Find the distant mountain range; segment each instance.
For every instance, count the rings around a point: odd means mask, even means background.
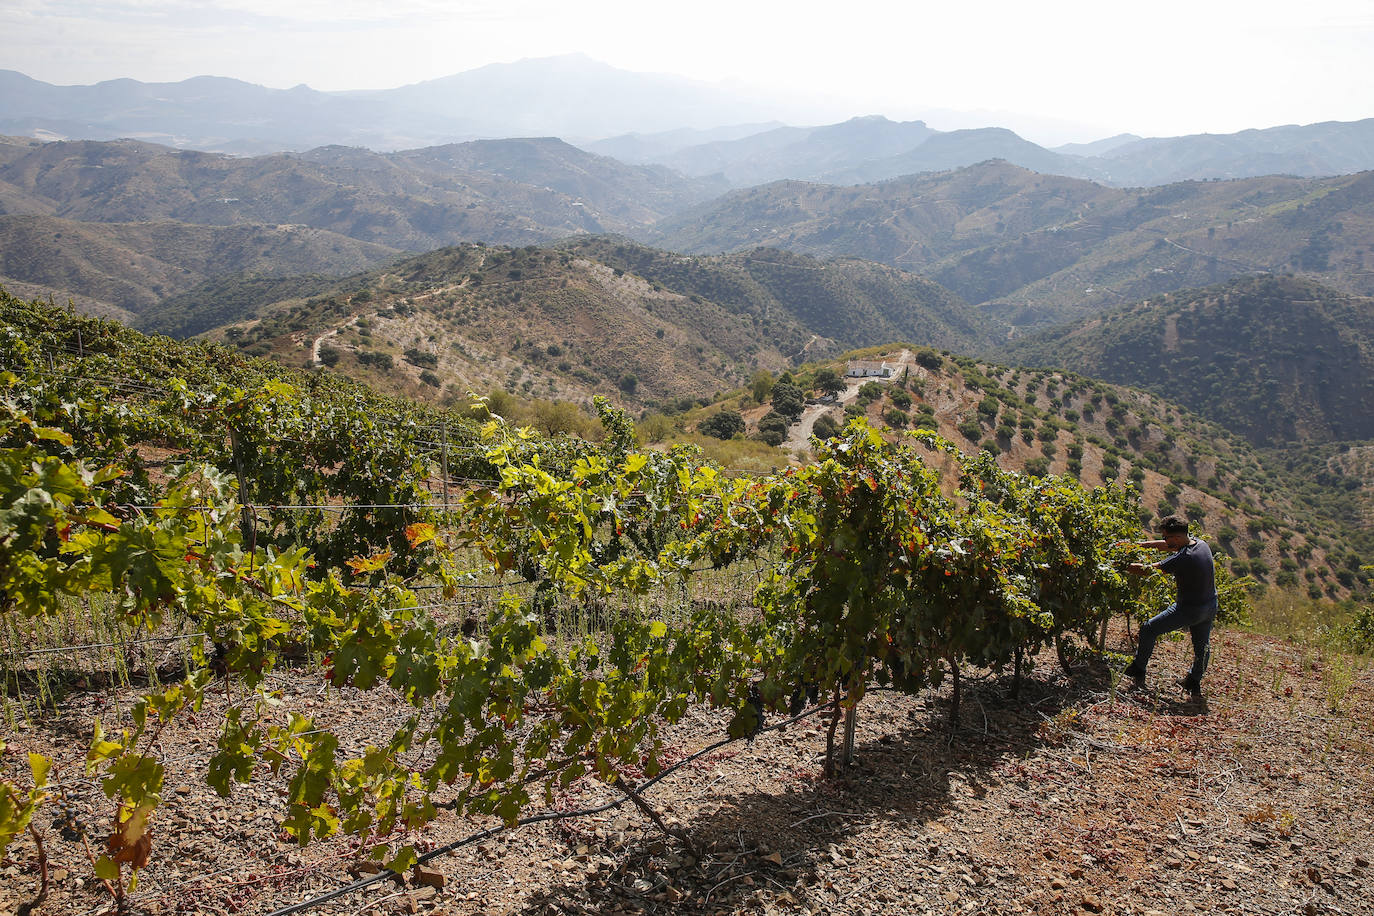
[[[521,246],[616,233],[662,248],[698,256],[771,247],[825,259],[847,257],[883,263],[933,280],[1011,331],[1041,327],[1170,291],[1203,286],[1246,274],[1297,272],[1350,292],[1374,296],[1374,172],[1327,178],[1268,177],[1174,184],[1139,190],[1114,189],[1091,181],[1041,174],[998,160],[963,168],[861,185],[782,181],[725,193],[725,178],[688,177],[663,165],[633,165],[590,153],[555,138],[479,141],[390,153],[338,146],[247,159],[131,141],[42,142],[15,138],[0,143],[0,277],[44,286],[56,296],[80,295],[135,314],[216,278],[349,273],[409,252],[473,241]],[[814,149],[842,159],[849,128],[822,132]],[[963,134],[933,134],[917,150],[957,144]],[[891,138],[890,122],[859,125]]]
[[[883,262],[926,276],[1014,327],[1046,326],[1177,289],[1205,286],[1245,274],[1299,272],[1340,288],[1374,296],[1374,172],[1329,178],[1257,178],[1212,182],[1184,182],[1143,190],[1114,189],[1089,181],[1038,174],[999,160],[953,171],[853,186],[784,181],[736,191],[642,231],[639,237],[653,245],[689,253],[712,253],[773,246],[824,258],[847,255]]]
[[[0,214],[28,213],[99,222],[170,220],[209,225],[258,224],[303,224],[398,249],[427,250],[470,238],[517,245],[540,242],[579,233],[614,232],[637,228],[716,196],[723,188],[722,183],[685,177],[659,166],[631,166],[549,139],[482,141],[385,154],[352,147],[325,147],[302,153],[245,158],[171,148],[136,141],[39,143],[31,140],[0,140]]]
[[[54,86],[13,71],[0,70],[0,133],[47,139],[138,139],[184,148],[252,155],[330,145],[349,145],[387,151],[475,139],[557,135],[570,138],[598,138],[638,131],[651,133],[684,129],[710,130],[720,125],[773,123],[800,114],[801,106],[681,77],[625,71],[577,54],[490,65],[435,80],[379,91],[320,92],[303,85],[282,91],[232,79],[204,76],[173,83],[145,83],[123,78],[88,86]],[[701,136],[694,143],[721,137]]]
[[[0,71],[0,133],[39,139],[106,140],[129,138],[184,148],[245,155],[351,145],[385,152],[483,139],[552,135],[629,163],[665,165],[695,177],[719,176],[736,188],[788,178],[836,183],[863,183],[1001,159],[1042,173],[1082,178],[1121,187],[1153,186],[1187,180],[1226,179],[1267,175],[1324,176],[1374,169],[1374,119],[1249,130],[1233,134],[1146,139],[1128,135],[1046,149],[998,125],[940,132],[920,121],[898,122],[875,116],[822,126],[786,126],[805,110],[793,101],[668,75],[623,71],[578,54],[491,65],[414,85],[376,91],[320,92],[303,85],[283,91],[210,75],[158,85],[120,78],[90,86],[54,86],[13,71]]]
[[[861,184],[928,172],[949,170],[998,158],[1043,174],[1081,178],[1118,187],[1154,186],[1188,180],[1230,179],[1270,175],[1327,176],[1374,169],[1374,119],[1250,130],[1230,135],[1203,135],[1148,139],[1127,135],[1047,150],[1006,129],[993,127],[942,132],[929,128],[923,121],[897,122],[873,115],[822,127],[780,127],[733,139],[674,145],[665,137],[639,137],[639,147],[629,147],[621,137],[593,143],[586,148],[634,162],[662,164],[694,176],[719,175],[738,188],[786,178],[837,184]]]

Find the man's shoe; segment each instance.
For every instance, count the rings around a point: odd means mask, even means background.
[[[1199,684],[1191,681],[1185,676],[1176,682],[1179,688],[1188,694],[1190,700],[1199,702],[1202,698],[1202,693]]]
[[[1126,689],[1137,690],[1143,690],[1146,686],[1146,678],[1144,673],[1128,666],[1122,673],[1122,678],[1129,681]]]

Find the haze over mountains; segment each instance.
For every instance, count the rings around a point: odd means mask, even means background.
[[[13,71],[0,71],[0,134],[46,139],[138,139],[183,148],[248,155],[340,145],[390,151],[481,139],[551,135],[633,164],[661,163],[695,177],[720,175],[737,187],[786,178],[860,184],[914,173],[952,169],[998,157],[1038,172],[1083,178],[1123,187],[1164,184],[1190,179],[1236,178],[1275,174],[1322,177],[1374,168],[1374,120],[1282,126],[1228,134],[1144,139],[1128,135],[1046,149],[998,125],[939,132],[921,121],[895,122],[875,115],[823,126],[785,126],[802,112],[795,102],[673,76],[625,71],[577,54],[497,64],[386,91],[320,92],[303,85],[284,91],[211,75],[158,85],[121,78],[89,86],[54,86]]]
[[[636,131],[651,132],[775,121],[800,111],[783,100],[747,96],[720,86],[668,75],[633,73],[576,54],[486,66],[438,79],[380,91],[320,92],[303,85],[282,91],[232,79],[204,76],[175,83],[143,83],[129,79],[111,80],[91,86],[54,86],[13,71],[0,71],[0,133],[54,139],[141,139],[181,147],[242,154],[258,154],[336,144],[361,146],[386,151],[475,139],[554,135],[571,138],[598,138]]]

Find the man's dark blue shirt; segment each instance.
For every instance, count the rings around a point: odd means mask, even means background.
[[[1179,607],[1195,608],[1210,604],[1217,600],[1215,585],[1213,557],[1207,543],[1193,538],[1190,543],[1158,564],[1158,568],[1171,574],[1175,580],[1177,591],[1177,603]]]

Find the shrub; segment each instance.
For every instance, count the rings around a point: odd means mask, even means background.
[[[820,439],[829,439],[834,437],[842,431],[841,425],[827,412],[818,417],[813,427],[813,435]]]
[[[772,446],[779,446],[787,439],[788,419],[776,412],[770,412],[759,421],[757,435],[758,439]]]
[[[917,364],[929,370],[939,370],[944,365],[944,361],[940,354],[934,350],[929,348],[922,348],[915,351],[914,358]]]
[[[390,354],[373,351],[358,351],[357,357],[360,363],[365,366],[379,369],[385,371],[391,371],[394,367],[394,359]]]
[[[437,354],[421,351],[415,348],[409,348],[404,351],[404,357],[406,361],[415,366],[424,369],[432,369],[437,368],[439,362],[439,358]]]
[[[958,432],[971,442],[977,442],[982,433],[982,426],[976,418],[972,417],[968,417],[960,421],[957,427]]]
[[[698,431],[715,438],[725,440],[744,433],[745,429],[745,423],[743,417],[736,411],[722,410],[702,420],[698,426]]]
[[[793,421],[801,415],[804,405],[804,397],[800,388],[791,382],[780,381],[774,384],[771,394],[771,401],[774,411]]]
[[[1360,653],[1374,653],[1374,604],[1357,610],[1351,620],[1340,626],[1337,631],[1338,639],[1352,651]]]
[[[901,428],[906,426],[908,421],[908,417],[906,413],[899,408],[893,406],[886,409],[883,414],[883,418],[888,425],[894,428]]]
[[[774,385],[773,375],[767,369],[760,369],[755,372],[751,382],[751,393],[757,402],[762,403],[769,397]]]

